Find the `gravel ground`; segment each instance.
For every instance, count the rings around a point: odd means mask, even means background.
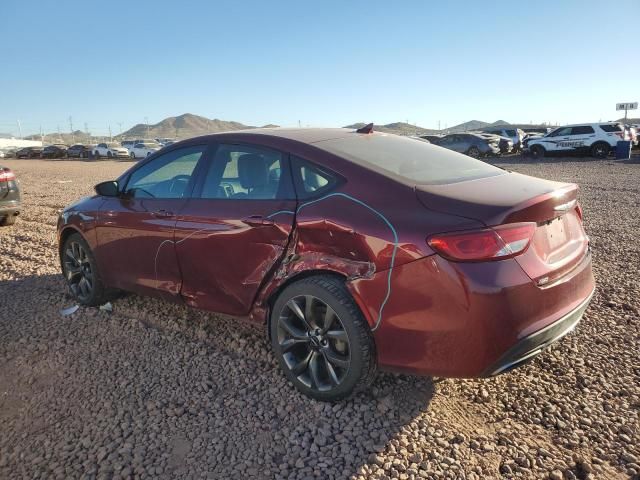
[[[640,164],[572,159],[529,164],[514,158],[500,161],[503,167],[524,173],[580,183],[587,230],[592,240],[597,292],[578,330],[528,365],[499,378],[480,380],[429,379],[382,374],[371,391],[336,405],[317,403],[297,393],[281,376],[262,330],[233,320],[130,294],[114,302],[112,313],[86,307],[65,318],[58,311],[74,303],[65,292],[56,257],[55,225],[57,209],[91,191],[92,184],[118,176],[130,163],[18,160],[3,160],[22,180],[25,208],[15,227],[0,229],[0,478],[451,478],[474,479],[496,478],[607,479],[640,478],[640,288],[638,283],[640,212]]]

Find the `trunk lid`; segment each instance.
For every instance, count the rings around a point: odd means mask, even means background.
[[[443,185],[416,185],[416,194],[421,203],[427,208],[480,221],[489,227],[520,222],[536,222],[536,229],[528,249],[514,258],[534,282],[540,286],[548,285],[567,274],[582,261],[588,251],[588,242],[577,207],[577,185],[551,181],[514,173],[506,173],[502,175]]]

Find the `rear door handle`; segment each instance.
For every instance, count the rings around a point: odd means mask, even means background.
[[[273,225],[276,223],[272,220],[259,215],[252,215],[242,219],[242,222],[250,226],[260,226]]]
[[[161,209],[154,212],[153,211],[153,216],[157,217],[158,218],[170,218],[174,216],[174,212],[168,211],[164,209]]]

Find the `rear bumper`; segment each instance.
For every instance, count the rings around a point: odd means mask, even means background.
[[[391,277],[392,289],[379,326],[374,332],[379,366],[383,369],[421,375],[470,378],[496,374],[525,361],[567,333],[586,308],[595,286],[591,266],[591,257],[588,251],[574,269],[544,287],[537,286],[514,259],[492,262],[466,263],[450,262],[435,254],[394,268]],[[358,279],[348,283],[349,288],[371,324],[378,318],[379,306],[386,293],[387,272],[383,270],[369,279]]]
[[[583,301],[579,306],[553,323],[542,329],[524,338],[502,355],[498,361],[484,372],[483,376],[489,377],[504,373],[526,363],[557,341],[574,330],[581,319],[590,302],[593,295],[593,290],[588,298]]]
[[[0,201],[0,216],[13,215],[18,215],[21,210],[21,203],[17,201]]]

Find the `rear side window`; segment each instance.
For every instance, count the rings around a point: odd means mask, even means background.
[[[291,156],[295,189],[299,199],[308,199],[331,191],[338,184],[338,177],[334,174],[327,171],[298,157]]]
[[[286,170],[283,155],[277,151],[257,146],[220,144],[217,149],[212,163],[206,175],[200,196],[204,198],[215,199],[252,200],[260,199],[265,200],[291,198],[289,175]]]
[[[604,124],[606,125],[601,125],[599,126],[603,131],[608,132],[621,132],[622,130],[620,125],[618,124]]]
[[[504,170],[459,153],[414,139],[378,133],[364,135],[355,133],[351,136],[317,142],[313,145],[377,172],[393,177],[398,177],[408,183],[415,184],[446,184],[504,174]]]
[[[590,126],[575,126],[577,127],[572,127],[572,131],[571,135],[576,135],[591,134],[595,133],[593,128]]]
[[[507,135],[508,136],[515,136],[517,135],[516,130],[507,130],[505,131]]]

